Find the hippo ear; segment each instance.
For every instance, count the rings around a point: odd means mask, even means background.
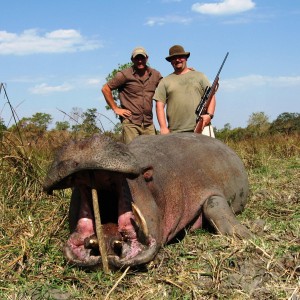
[[[143,174],[143,176],[146,182],[148,182],[152,181],[153,177],[153,167],[151,166],[144,168],[142,172]]]

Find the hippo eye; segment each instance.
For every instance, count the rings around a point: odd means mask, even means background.
[[[79,164],[80,163],[76,161],[75,160],[72,164],[73,167],[77,167]]]

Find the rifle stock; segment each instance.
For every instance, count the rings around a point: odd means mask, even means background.
[[[202,133],[203,129],[203,120],[202,115],[206,114],[207,110],[208,105],[209,106],[210,102],[217,91],[217,90],[219,86],[219,76],[227,58],[229,54],[229,52],[228,51],[215,78],[211,87],[207,86],[198,106],[197,107],[195,113],[197,116],[196,121],[196,125],[194,131],[196,133]]]

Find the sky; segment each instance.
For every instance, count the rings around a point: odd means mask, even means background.
[[[143,46],[147,50],[150,66],[160,71],[164,77],[173,72],[172,66],[164,58],[169,55],[169,48],[176,44],[182,45],[191,54],[188,60],[188,66],[205,73],[212,83],[227,51],[229,55],[220,75],[219,88],[216,95],[217,103],[213,125],[220,130],[228,123],[232,128],[245,127],[252,113],[264,112],[272,123],[283,112],[300,113],[300,40],[298,31],[300,27],[300,0],[152,0],[43,0],[0,0],[0,83],[4,84],[10,103],[19,119],[31,116],[38,112],[50,114],[53,118],[52,127],[58,121],[68,121],[72,111],[85,111],[96,107],[103,130],[110,130],[117,121],[113,112],[105,109],[106,103],[100,89],[109,74],[120,65],[130,62],[132,50],[138,46]],[[2,90],[0,97],[0,116],[7,126],[13,125],[12,113]],[[154,108],[154,119],[157,126],[156,116]]]

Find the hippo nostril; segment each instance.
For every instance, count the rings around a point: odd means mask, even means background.
[[[119,256],[120,256],[122,252],[123,242],[119,240],[114,240],[112,243],[112,248],[115,253]]]
[[[84,247],[87,249],[98,249],[98,240],[96,236],[97,235],[93,235],[84,239]]]

